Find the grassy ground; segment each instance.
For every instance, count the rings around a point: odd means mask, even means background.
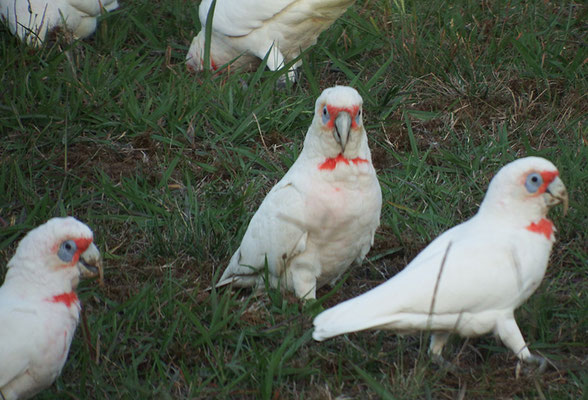
[[[156,1],[126,0],[120,9],[103,18],[94,38],[69,45],[62,37],[37,50],[24,47],[0,27],[0,275],[22,234],[53,216],[74,215],[91,226],[106,260],[106,287],[84,282],[80,290],[90,335],[80,326],[61,378],[39,398],[202,398],[311,399],[356,398],[579,399],[588,397],[587,207],[587,6],[574,1],[471,1],[391,2],[384,0],[360,0],[302,56],[304,63],[299,84],[276,91],[277,72],[261,71],[248,74],[188,75],[183,60],[190,42],[199,29],[196,1]],[[559,232],[546,278],[537,292],[516,314],[530,349],[549,358],[554,364],[543,376],[514,379],[515,357],[491,337],[465,341],[457,338],[446,348],[446,357],[462,369],[457,373],[443,372],[431,365],[426,354],[427,334],[400,337],[388,332],[363,332],[316,344],[310,337],[313,312],[290,296],[271,291],[257,298],[248,291],[203,291],[229,261],[262,197],[295,160],[312,116],[313,102],[322,89],[337,83],[355,86],[364,98],[365,121],[384,196],[381,225],[368,261],[351,271],[338,288],[318,291],[326,307],[365,291],[401,270],[436,234],[474,215],[492,175],[506,162],[525,155],[541,155],[555,162],[570,193],[570,213],[563,218],[560,208],[551,213]]]

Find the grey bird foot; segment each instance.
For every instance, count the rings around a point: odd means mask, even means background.
[[[516,367],[515,372],[515,376],[517,379],[520,377],[521,371],[525,376],[538,375],[543,373],[547,368],[547,360],[543,357],[535,355],[531,355],[523,361],[519,360]]]
[[[242,88],[244,89],[248,89],[248,84],[244,79],[240,78],[239,77],[239,82]]]
[[[452,363],[447,361],[439,354],[431,354],[431,360],[432,360],[434,364],[436,364],[439,369],[456,374],[464,371],[457,366]]]
[[[299,73],[297,69],[293,69],[295,70],[291,70],[286,74],[284,74],[279,77],[276,82],[276,86],[279,90],[283,90],[287,88],[288,87],[288,83],[289,81],[292,86],[298,81],[299,77]]]
[[[282,75],[277,79],[276,84],[277,89],[282,90],[286,89],[287,85],[287,80],[286,75]]]

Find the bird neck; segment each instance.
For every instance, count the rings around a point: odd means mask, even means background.
[[[482,203],[478,212],[481,217],[490,219],[499,223],[508,224],[505,226],[514,226],[526,229],[531,232],[537,233],[543,235],[548,239],[553,239],[554,225],[546,216],[548,210],[546,206],[542,206],[540,202],[522,204],[515,200],[510,201],[505,198],[488,198],[488,195]]]
[[[75,289],[79,280],[79,274],[76,267],[64,268],[48,272],[39,272],[39,268],[30,268],[21,264],[17,267],[8,269],[3,286],[8,286],[17,287],[19,291],[24,291],[23,296],[34,298],[51,298],[65,294],[75,293]]]

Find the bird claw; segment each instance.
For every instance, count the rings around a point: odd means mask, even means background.
[[[289,70],[287,74],[283,74],[279,77],[278,78],[276,82],[276,86],[279,90],[283,90],[287,88],[289,82],[291,86],[292,85],[293,85],[298,81],[299,77],[299,73],[297,69],[293,69],[295,70]]]
[[[535,355],[530,355],[532,356],[528,357],[523,361],[519,360],[515,369],[515,376],[518,380],[522,372],[525,376],[538,375],[544,373],[547,368],[547,360],[543,357]],[[537,366],[533,368],[530,364],[534,364]],[[528,364],[524,367],[523,363]]]
[[[277,79],[276,84],[277,89],[282,90],[286,89],[287,85],[286,75],[282,75]]]
[[[431,360],[441,369],[455,374],[459,372],[460,372],[460,368],[455,365],[452,363],[447,361],[439,354],[431,354]]]
[[[249,88],[248,84],[244,79],[240,78],[239,77],[239,82],[243,90],[244,88],[245,90]]]

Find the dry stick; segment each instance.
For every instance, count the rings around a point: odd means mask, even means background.
[[[437,292],[439,287],[439,284],[441,277],[447,258],[452,242],[450,241],[448,245],[442,260],[440,268],[435,285],[429,313],[429,317],[427,323],[427,330],[430,330],[431,326],[432,319],[434,307],[435,305]]]
[[[86,315],[85,308],[82,308],[82,330],[84,334],[84,337],[87,348],[91,358],[95,353],[96,355],[96,350],[92,344],[91,341],[91,336],[88,325]],[[94,359],[96,360],[92,360],[97,364],[98,364],[98,359]]]
[[[265,142],[263,134],[257,117],[255,113],[252,113],[252,115],[255,121],[259,132],[263,147],[265,148],[266,152],[270,153],[269,152],[269,150]]]
[[[459,390],[457,398],[458,400],[462,400],[465,399],[465,396],[467,388],[467,382],[464,383],[464,384]]]

